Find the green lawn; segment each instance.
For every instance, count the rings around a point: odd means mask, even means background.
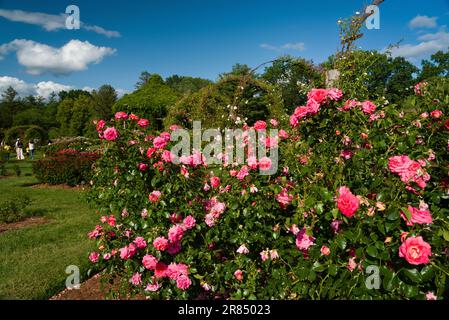
[[[98,218],[93,209],[88,207],[81,197],[82,191],[70,189],[45,189],[32,187],[38,181],[32,176],[26,174],[31,174],[31,161],[12,161],[7,164],[8,169],[17,164],[20,166],[22,173],[21,177],[11,176],[0,180],[0,203],[4,200],[19,194],[27,194],[33,201],[31,206],[32,210],[39,211],[49,222],[48,224],[7,231],[0,233],[0,299],[46,299],[64,289],[66,276],[65,270],[68,265],[78,265],[83,279],[89,266],[87,255],[95,243],[87,238],[87,232],[92,229]]]

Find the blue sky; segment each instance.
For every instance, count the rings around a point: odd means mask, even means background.
[[[198,0],[97,1],[41,1],[0,0],[0,90],[9,83],[25,93],[36,92],[45,96],[51,88],[60,89],[62,85],[80,88],[96,88],[107,82],[123,92],[132,90],[141,71],[146,70],[152,73],[158,73],[165,77],[173,74],[197,76],[215,80],[219,73],[227,71],[237,62],[255,66],[283,54],[290,54],[321,62],[337,50],[339,44],[337,20],[351,15],[362,8],[369,1],[357,0],[333,1],[265,0]],[[364,29],[365,37],[357,44],[365,49],[382,49],[401,40],[401,47],[395,50],[395,54],[404,56],[416,63],[441,48],[446,49],[449,45],[449,0],[423,0],[385,0],[380,9],[380,30]],[[68,30],[62,25],[66,18],[61,16],[70,4],[78,5],[83,26],[80,30]]]

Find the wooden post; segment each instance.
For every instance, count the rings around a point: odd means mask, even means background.
[[[339,70],[335,69],[330,69],[332,70],[327,70],[325,74],[326,79],[325,82],[326,88],[330,88],[335,87],[339,79],[340,74]]]

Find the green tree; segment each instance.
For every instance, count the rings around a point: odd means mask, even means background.
[[[91,122],[93,110],[92,105],[92,98],[84,95],[80,95],[74,102],[70,122],[70,129],[69,133],[73,136],[83,136],[88,130],[92,126]]]
[[[138,82],[136,83],[135,88],[138,89],[142,87],[143,86],[148,83],[149,79],[151,78],[153,74],[152,74],[147,71],[144,71],[140,74]]]
[[[74,99],[70,98],[65,98],[58,104],[56,118],[59,123],[60,129],[60,134],[63,135],[70,135],[70,124],[73,112],[74,104]]]
[[[307,99],[307,91],[312,87],[321,87],[323,84],[322,76],[319,70],[313,63],[302,58],[297,58],[290,56],[283,56],[274,61],[271,66],[265,68],[262,78],[272,85],[273,85],[280,89],[286,111],[290,115],[297,106],[305,103]]]
[[[2,101],[8,103],[9,103],[13,102],[18,95],[18,92],[11,86],[9,86],[2,94]]]
[[[117,100],[117,92],[112,86],[108,85],[103,85],[97,90],[92,93],[93,110],[94,116],[103,119],[110,119],[113,114],[112,108],[114,104]]]
[[[223,73],[219,75],[219,80],[222,80],[230,76],[246,76],[251,74],[251,69],[248,65],[244,64],[237,63],[232,66],[232,70],[229,72]]]
[[[165,83],[161,76],[153,74],[144,85],[132,93],[127,94],[115,103],[113,107],[113,112],[121,111],[132,112],[142,117],[147,117],[150,121],[150,126],[155,129],[162,129],[162,122],[167,113],[167,109],[175,103],[180,96],[169,86]]]
[[[435,76],[444,77],[449,77],[449,51],[445,52],[439,51],[431,55],[430,60],[422,60],[422,69],[420,74],[418,78],[420,81],[428,79],[432,77],[437,77]]]
[[[177,92],[181,94],[197,92],[204,87],[213,83],[209,79],[198,78],[187,76],[183,76],[173,75],[166,78],[165,83]]]

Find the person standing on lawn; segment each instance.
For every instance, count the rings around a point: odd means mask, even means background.
[[[20,138],[18,138],[15,145],[16,149],[17,157],[18,160],[22,160],[24,159],[23,150],[23,143]]]
[[[29,143],[28,147],[29,151],[29,155],[31,160],[34,160],[34,155],[35,145],[33,140],[30,140]]]

